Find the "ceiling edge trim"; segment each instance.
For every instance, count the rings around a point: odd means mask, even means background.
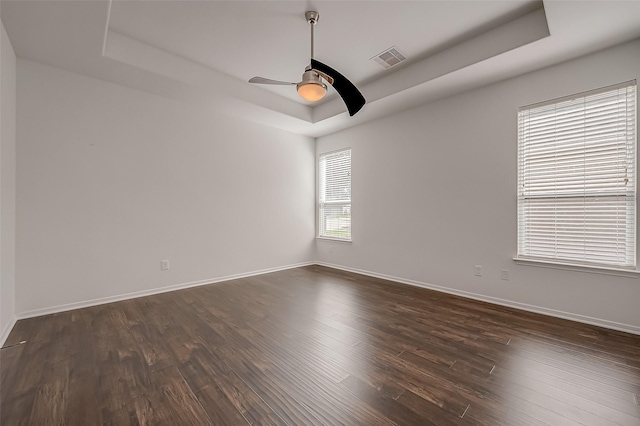
[[[103,57],[113,60],[151,72],[176,81],[198,87],[224,96],[238,98],[238,99],[311,124],[311,108],[276,95],[199,64],[113,31],[108,29]]]
[[[374,81],[360,88],[367,100],[367,106],[396,95],[402,92],[507,52],[545,38],[550,35],[546,16],[543,6],[517,18],[426,58],[421,61],[396,71],[383,78]],[[339,99],[335,99],[316,106],[312,112],[313,122],[318,123],[331,118],[343,112],[343,107]]]

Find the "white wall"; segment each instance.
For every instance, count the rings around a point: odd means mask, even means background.
[[[640,279],[518,265],[512,259],[516,253],[517,107],[629,80],[640,78],[640,40],[579,59],[413,109],[367,124],[317,139],[317,154],[352,146],[352,184],[353,244],[317,240],[317,255],[320,262],[392,277],[425,285],[442,286],[444,290],[640,333]],[[484,277],[474,277],[474,265],[484,265]],[[510,281],[502,281],[499,274],[502,269],[510,270]]]
[[[17,283],[16,310],[21,317],[82,305],[175,285],[204,281],[314,261],[314,140],[213,113],[196,107],[18,58],[17,243]],[[160,260],[170,260],[170,271],[160,271]]]
[[[0,346],[3,344],[15,320],[15,224],[16,202],[16,96],[16,57],[3,24],[0,35],[0,182]]]

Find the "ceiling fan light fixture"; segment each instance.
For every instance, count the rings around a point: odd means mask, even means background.
[[[298,94],[305,100],[311,102],[315,102],[321,100],[325,96],[327,89],[326,85],[319,83],[300,83],[297,87]]]
[[[302,77],[302,81],[297,84],[297,91],[300,97],[309,102],[315,102],[321,100],[326,95],[327,87],[321,80],[319,75],[315,72],[311,70],[306,70]]]

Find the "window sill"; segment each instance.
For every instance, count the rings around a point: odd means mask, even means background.
[[[316,236],[316,239],[319,240],[325,240],[333,242],[352,243],[352,240],[350,239],[344,239],[336,238],[321,236]]]
[[[631,278],[640,278],[640,270],[619,268],[593,265],[574,264],[570,263],[534,259],[518,258],[517,257],[512,259],[519,265],[555,269],[574,271],[597,274],[610,275]]]

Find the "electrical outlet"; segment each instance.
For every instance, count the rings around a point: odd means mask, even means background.
[[[161,270],[168,270],[169,268],[169,261],[167,260],[162,260],[161,263]]]
[[[475,276],[482,276],[483,274],[483,266],[481,265],[475,265]]]
[[[509,270],[507,270],[503,269],[502,271],[501,269],[501,279],[504,280],[508,281],[509,279]]]

